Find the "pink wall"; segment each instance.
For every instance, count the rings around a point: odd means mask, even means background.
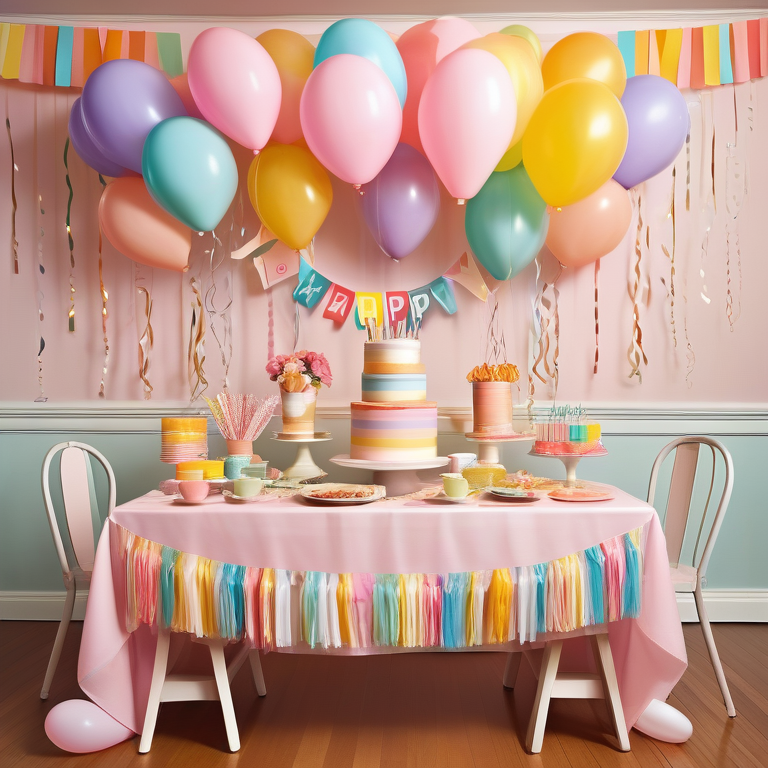
[[[660,244],[671,245],[671,222],[667,217],[671,186],[671,169],[644,185],[644,219],[650,223],[650,252],[643,255],[651,291],[641,316],[648,366],[643,369],[643,382],[628,378],[632,307],[626,290],[633,269],[634,227],[615,252],[602,260],[600,276],[600,370],[594,376],[593,268],[566,271],[558,281],[560,318],[559,401],[604,403],[754,403],[766,401],[765,333],[768,323],[766,243],[768,198],[768,83],[764,80],[737,86],[739,142],[734,154],[746,169],[749,189],[736,222],[725,208],[726,197],[738,186],[728,144],[734,144],[734,88],[725,85],[705,93],[686,92],[692,124],[690,210],[685,212],[685,152],[677,160],[676,349],[672,345],[669,304],[662,278],[669,282],[669,265]],[[38,326],[45,336],[44,386],[49,402],[97,400],[104,351],[98,276],[98,231],[96,210],[101,187],[95,174],[70,152],[70,173],[74,190],[72,229],[75,243],[76,333],[66,331],[69,302],[69,253],[64,222],[68,195],[62,158],[69,108],[79,92],[0,82],[0,101],[8,105],[17,163],[16,185],[20,275],[13,275],[9,250],[11,217],[9,148],[4,136],[0,144],[0,243],[0,310],[3,326],[0,401],[31,401],[38,395],[37,364]],[[110,362],[105,391],[110,402],[142,399],[136,354],[141,311],[134,285],[136,274],[152,289],[154,342],[149,377],[154,387],[153,401],[183,401],[189,398],[186,357],[192,298],[189,279],[197,273],[209,287],[208,234],[195,240],[190,271],[186,276],[136,266],[104,243],[104,282],[108,291]],[[439,224],[419,250],[400,263],[390,261],[378,249],[364,225],[352,189],[335,182],[334,209],[315,240],[316,268],[349,288],[366,291],[418,287],[440,275],[468,248],[463,232],[463,211],[445,195]],[[231,273],[233,350],[230,378],[231,389],[266,394],[274,388],[264,373],[270,308],[273,312],[275,348],[278,353],[292,348],[294,307],[291,297],[295,277],[265,293],[251,263],[226,261],[216,272],[219,298],[226,292],[226,273]],[[468,406],[471,400],[463,376],[481,361],[490,308],[456,285],[459,312],[450,318],[438,306],[429,311],[422,336],[430,396],[444,406]],[[359,397],[363,337],[350,319],[340,331],[322,317],[323,301],[311,312],[302,308],[299,346],[323,350],[331,362],[336,381],[320,403],[342,406]],[[508,356],[524,373],[529,361],[531,301],[534,292],[535,266],[497,290]],[[715,173],[717,210],[711,225],[707,255],[702,261],[702,244],[708,220],[700,188],[707,186],[712,114],[715,121]],[[731,285],[741,311],[732,331],[726,316],[726,225],[730,222],[732,245],[737,232],[742,262],[740,290],[735,245],[731,249]],[[206,347],[206,373],[212,394],[220,390],[223,374],[218,348],[209,330]],[[246,239],[254,234],[257,224],[246,195]],[[696,359],[688,381],[684,324]],[[201,25],[183,26],[185,49]],[[38,323],[36,291],[43,290],[44,321]],[[45,275],[37,275],[37,248],[42,241]],[[34,199],[41,193],[46,214],[38,216]],[[551,256],[544,255],[545,272],[552,269]],[[549,390],[541,384],[536,396],[546,398]],[[38,238],[39,217],[46,234]],[[701,298],[704,284],[709,303]]]

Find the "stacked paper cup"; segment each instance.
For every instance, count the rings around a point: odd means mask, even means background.
[[[183,461],[199,459],[206,459],[208,454],[207,441],[207,418],[162,418],[161,433],[161,462],[177,464]]]

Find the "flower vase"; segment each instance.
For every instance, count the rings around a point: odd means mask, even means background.
[[[280,391],[282,406],[283,433],[299,436],[313,437],[315,432],[315,414],[318,389],[311,385],[307,385],[303,391],[297,392],[287,392],[281,386]]]
[[[252,441],[228,439],[226,439],[227,452],[229,456],[253,456],[253,445]]]

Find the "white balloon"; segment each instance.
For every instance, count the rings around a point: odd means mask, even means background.
[[[668,704],[657,699],[653,699],[635,723],[634,728],[655,739],[671,743],[682,743],[688,740],[692,734],[693,726],[689,719],[682,713]]]
[[[48,714],[45,721],[45,731],[50,740],[58,747],[68,752],[85,753],[102,750],[133,737],[134,733],[92,702],[87,700],[73,699],[61,703],[53,707]]]

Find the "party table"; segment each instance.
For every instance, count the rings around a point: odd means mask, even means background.
[[[215,494],[196,506],[185,506],[156,491],[117,507],[103,530],[97,551],[79,657],[78,680],[85,694],[132,731],[141,732],[151,678],[158,624],[201,636],[219,636],[280,652],[337,653],[479,650],[516,651],[552,637],[573,637],[608,630],[627,724],[630,728],[653,698],[664,701],[686,668],[686,653],[659,519],[651,506],[615,488],[612,500],[572,504],[544,497],[534,504],[516,504],[483,495],[463,505],[433,499],[387,499],[364,505],[312,506],[298,496],[270,497],[256,503],[236,505]]]

